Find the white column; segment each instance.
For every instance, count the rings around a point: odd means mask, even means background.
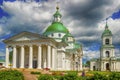
[[[38,69],[41,69],[41,59],[42,55],[40,54],[42,54],[41,45],[39,45],[38,48]]]
[[[80,72],[82,69],[82,57],[80,57]]]
[[[112,70],[111,68],[112,72],[114,68],[114,63],[112,61],[111,65],[112,63],[111,67],[112,65]]]
[[[25,55],[24,49],[24,45],[22,45],[21,48],[21,59],[19,60],[21,60],[20,64],[20,68],[24,68],[24,61],[25,63],[24,58],[24,53]]]
[[[115,72],[116,70],[116,61],[115,63]]]
[[[63,51],[62,56],[62,70],[65,70],[65,53]]]
[[[103,72],[104,70],[104,61],[103,63]]]
[[[13,49],[13,68],[16,68],[16,46],[14,46]]]
[[[51,48],[48,44],[47,56],[47,68],[49,68],[50,70],[51,66]]]
[[[55,70],[55,48],[52,48],[52,69]]]
[[[33,68],[33,48],[31,44],[29,47],[29,68]]]
[[[7,69],[9,66],[9,49],[7,45],[6,47],[6,59],[5,63],[7,65],[5,65]]]
[[[114,63],[114,72],[115,70],[115,61]]]

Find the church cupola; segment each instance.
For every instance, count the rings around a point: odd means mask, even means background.
[[[52,22],[61,22],[61,18],[62,16],[59,11],[59,6],[57,5],[55,14],[53,15],[54,17],[54,21]]]
[[[105,29],[102,35],[102,37],[108,36],[112,36],[112,32],[110,31],[108,27],[107,22],[106,23]]]
[[[112,33],[109,29],[107,24],[107,20],[106,23],[105,29],[102,35],[103,43],[103,45],[107,45],[112,44]]]
[[[62,16],[59,11],[59,6],[57,5],[55,14],[53,15],[54,19],[51,25],[49,26],[48,27],[43,34],[44,35],[51,38],[55,39],[57,42],[61,42],[63,37],[65,37],[63,36],[70,32],[68,30],[66,27],[67,26],[63,26],[65,25],[61,22],[61,18]]]

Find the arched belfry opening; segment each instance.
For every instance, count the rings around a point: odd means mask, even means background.
[[[110,44],[110,40],[109,39],[105,39],[105,44],[108,44],[106,45]]]
[[[109,58],[110,56],[110,52],[108,51],[106,51],[106,57]]]

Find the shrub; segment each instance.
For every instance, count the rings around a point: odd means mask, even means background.
[[[41,74],[41,72],[36,72],[32,71],[31,74]]]
[[[116,72],[112,72],[109,76],[109,78],[108,76],[109,80],[119,80],[120,78],[120,73]]]
[[[0,72],[0,80],[24,80],[24,77],[22,73],[16,70],[3,70],[1,71]]]
[[[53,76],[52,75],[44,74],[42,76],[41,74],[38,78],[38,80],[54,80]]]
[[[79,80],[79,77],[77,76],[77,72],[69,72],[69,73],[61,77],[60,80]]]
[[[88,77],[87,80],[108,80],[108,77],[105,75],[97,73],[94,73],[94,76]]]

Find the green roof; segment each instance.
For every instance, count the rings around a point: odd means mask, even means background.
[[[67,42],[67,38],[69,37],[73,37],[71,33],[68,33],[65,35],[64,36],[62,39],[63,42]]]
[[[102,35],[102,37],[107,36],[112,36],[112,32],[108,29],[108,25],[106,23],[105,29]]]
[[[58,22],[53,22],[46,30],[44,33],[44,34],[48,34],[56,32],[68,33],[69,31],[68,30],[62,23]]]
[[[74,45],[74,49],[76,49],[80,48],[80,44],[75,43]]]
[[[56,17],[58,16],[62,17],[62,16],[58,10],[57,10],[55,14],[52,16]]]
[[[5,62],[5,60],[1,59],[0,62]]]
[[[114,45],[110,44],[108,45],[103,45],[102,48],[114,48]]]

